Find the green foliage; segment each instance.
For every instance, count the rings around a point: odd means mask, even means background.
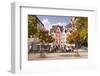
[[[28,18],[28,38],[30,35],[34,36],[37,32],[37,22],[38,24],[36,17],[34,16],[29,15]]]
[[[78,31],[75,31],[70,34],[72,35],[69,35],[67,39],[69,43],[76,43],[74,42],[80,39],[80,35],[79,35]]]
[[[34,36],[38,38],[39,38],[40,42],[45,43],[51,43],[55,40],[54,39],[51,35],[49,35],[47,30],[45,29],[38,29],[37,26],[38,23],[37,18],[36,16],[29,15],[28,18],[28,37],[30,37],[30,35],[34,37]]]
[[[47,30],[39,30],[38,33],[37,37],[40,39],[40,42],[45,43],[51,43],[55,40],[54,39],[51,35],[49,35]]]
[[[77,30],[73,31],[72,31],[71,35],[69,35],[67,39],[69,43],[75,43],[77,40],[81,42],[82,43],[86,42],[87,44],[88,34],[88,18],[86,17],[76,17],[77,20],[75,24],[73,25],[77,28],[74,28]]]

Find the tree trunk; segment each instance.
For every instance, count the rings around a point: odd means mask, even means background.
[[[40,44],[40,57],[44,58],[45,57],[46,57],[43,45],[41,46]]]

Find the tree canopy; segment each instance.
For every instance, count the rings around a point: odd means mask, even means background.
[[[41,42],[44,43],[52,43],[54,40],[54,38],[50,35],[47,33],[50,31],[44,30],[39,30],[38,33],[38,35],[37,35]]]
[[[78,40],[79,41],[80,41],[81,44],[85,43],[89,43],[87,42],[88,38],[88,17],[76,17],[77,20],[76,21],[74,25],[76,30],[74,31],[72,31],[71,35],[69,35],[67,39],[69,43],[76,43],[74,42]]]
[[[36,17],[34,16],[29,15],[28,18],[28,37],[30,37],[30,35],[33,36],[37,33],[37,22],[38,24]]]
[[[36,16],[29,15],[28,18],[28,37],[30,37],[30,34],[33,38],[35,36],[36,37],[41,41],[39,42],[46,43],[51,43],[55,40],[54,39],[52,36],[53,35],[49,35],[49,31],[48,31],[45,29],[38,29],[37,27],[38,21],[36,17]]]

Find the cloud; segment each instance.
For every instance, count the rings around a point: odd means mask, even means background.
[[[42,20],[42,22],[47,30],[49,30],[51,28],[51,24],[49,20],[47,19],[49,18],[46,18]]]
[[[43,23],[45,28],[48,30],[50,30],[52,27],[52,25],[56,25],[62,26],[66,26],[66,23],[62,22],[52,23],[54,24],[52,24],[48,18],[44,18],[42,21],[42,23]]]
[[[66,23],[60,22],[56,23],[51,25],[55,25],[64,26],[66,26]]]

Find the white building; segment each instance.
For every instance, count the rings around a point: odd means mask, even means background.
[[[61,46],[63,49],[66,44],[67,40],[67,38],[66,40],[67,36],[64,29],[63,30],[61,38]]]

